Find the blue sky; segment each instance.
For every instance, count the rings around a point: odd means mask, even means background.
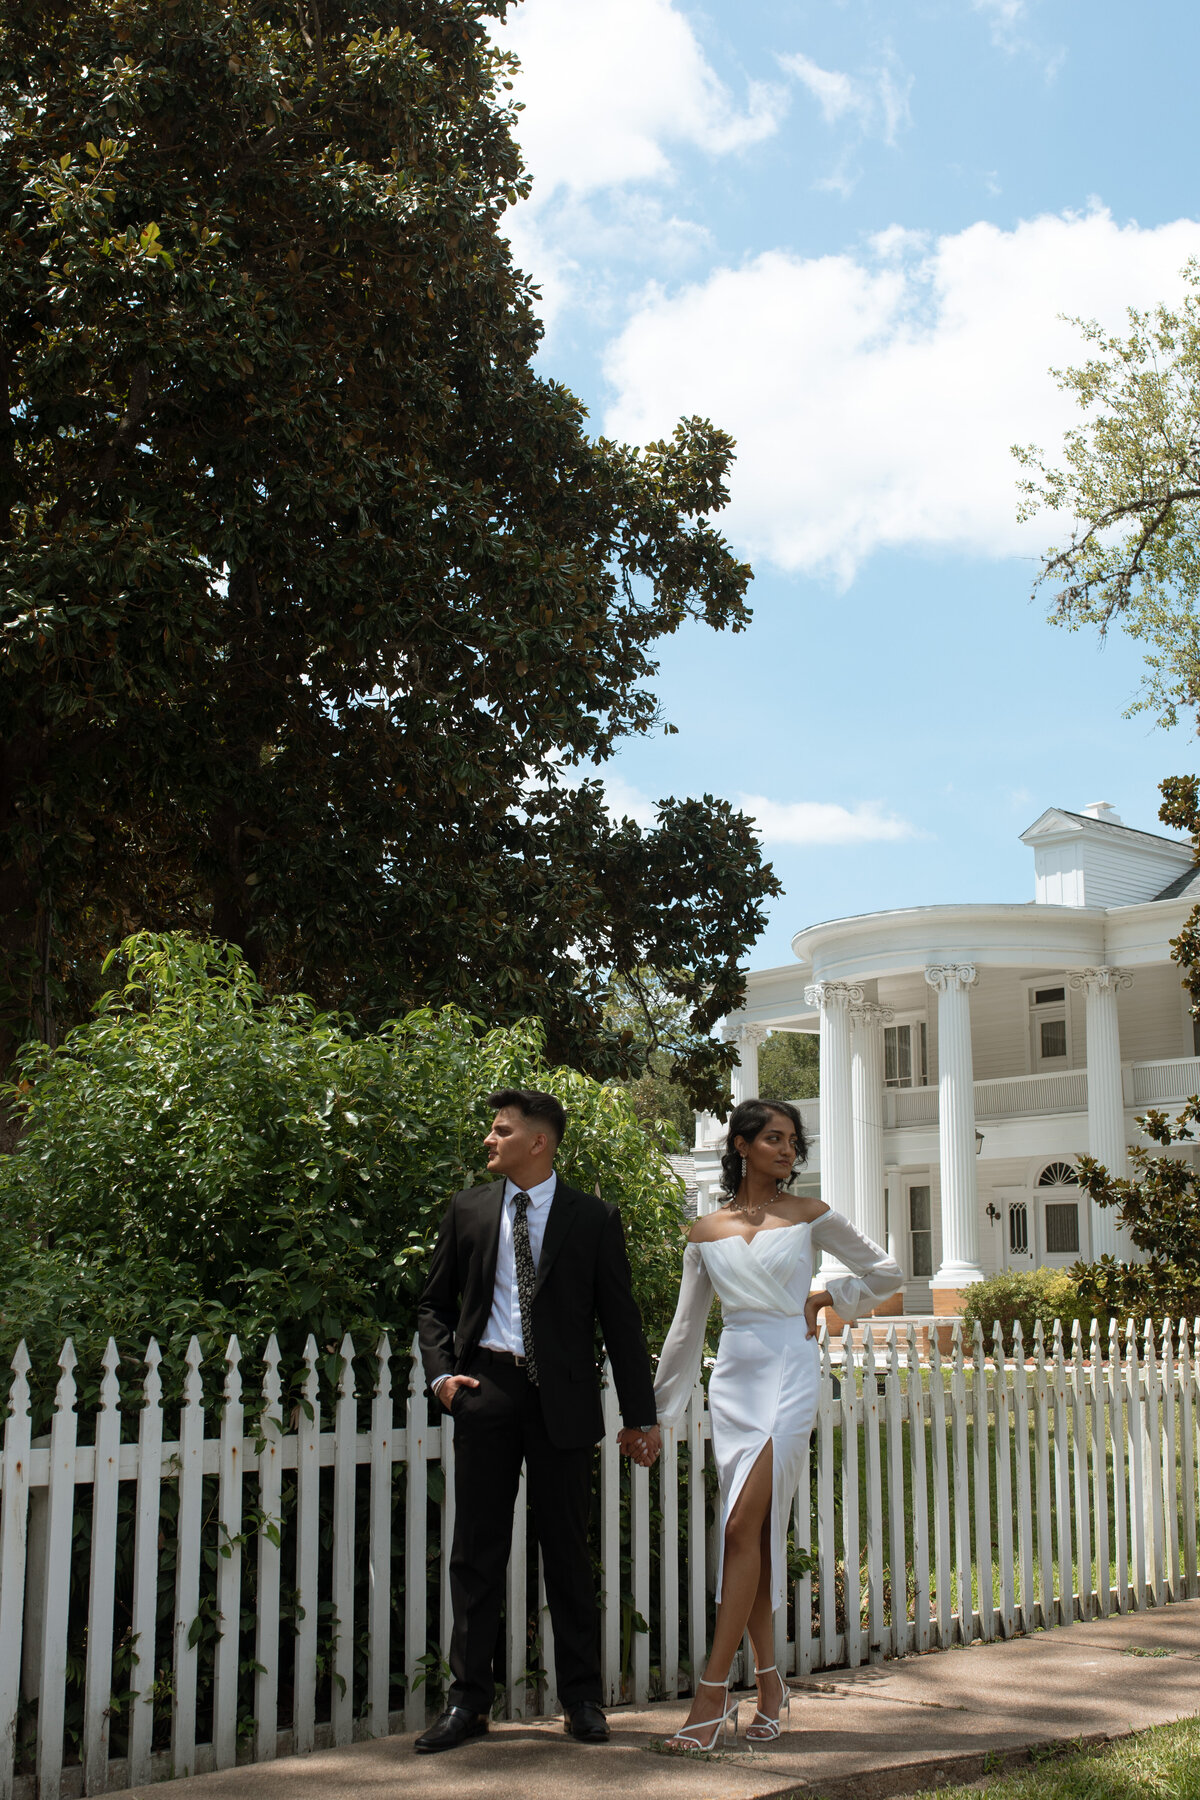
[[[1047,371],[1083,358],[1065,312],[1121,327],[1125,307],[1178,298],[1184,261],[1200,252],[1193,120],[1200,14],[1172,0],[1141,8],[1075,0],[914,0],[902,4],[657,0],[524,0],[502,38],[522,55],[520,131],[536,187],[511,224],[516,253],[542,286],[547,332],[541,363],[582,397],[597,429],[636,443],[667,433],[681,414],[705,413],[739,439],[726,532],[755,569],[752,629],[736,637],[690,627],[663,645],[657,690],[679,735],[632,742],[604,770],[614,807],[646,819],[664,794],[719,793],[753,812],[785,889],[750,960],[757,967],[789,960],[792,932],[818,919],[928,901],[1032,898],[1032,863],[1016,835],[1046,807],[1110,799],[1128,823],[1156,829],[1158,779],[1196,767],[1193,731],[1122,716],[1139,687],[1138,647],[1116,632],[1106,642],[1052,628],[1030,591],[1040,549],[1063,534],[1048,520],[1018,528],[1014,441],[1055,449],[1073,414]]]

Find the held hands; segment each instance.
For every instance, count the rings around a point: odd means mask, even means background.
[[[617,1445],[621,1454],[628,1455],[641,1466],[650,1467],[659,1457],[661,1450],[661,1435],[660,1428],[656,1425],[644,1431],[638,1428],[624,1427],[617,1433]]]
[[[819,1316],[823,1308],[832,1304],[832,1296],[828,1290],[822,1289],[810,1292],[805,1304],[804,1311],[807,1329],[806,1336],[810,1339],[817,1335],[819,1327]]]
[[[446,1411],[450,1411],[455,1393],[461,1388],[476,1388],[480,1385],[477,1379],[464,1375],[449,1376],[438,1385],[436,1392],[438,1400]]]

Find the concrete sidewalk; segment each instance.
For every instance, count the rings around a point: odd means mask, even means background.
[[[621,1707],[609,1714],[614,1736],[609,1747],[583,1747],[566,1737],[558,1720],[494,1726],[486,1738],[454,1752],[417,1757],[404,1736],[133,1790],[134,1800],[489,1800],[509,1794],[524,1800],[607,1800],[611,1792],[669,1800],[765,1800],[771,1796],[820,1796],[822,1800],[882,1800],[1028,1763],[1031,1752],[1052,1744],[1091,1743],[1200,1712],[1200,1600],[997,1644],[947,1651],[794,1682],[790,1730],[774,1744],[693,1760],[654,1752],[686,1715],[686,1704],[664,1703],[638,1713]],[[749,1697],[740,1708],[743,1725],[753,1717]]]

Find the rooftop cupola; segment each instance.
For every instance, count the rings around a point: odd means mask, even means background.
[[[1111,907],[1138,903],[1161,897],[1163,890],[1193,866],[1191,847],[1187,840],[1162,836],[1127,827],[1109,801],[1090,802],[1081,813],[1051,807],[1021,835],[1021,841],[1033,849],[1035,858],[1035,900],[1041,904]]]

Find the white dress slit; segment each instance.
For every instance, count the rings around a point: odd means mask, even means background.
[[[681,1418],[699,1372],[707,1320],[714,1291],[722,1301],[723,1323],[717,1359],[709,1382],[708,1402],[721,1502],[717,1602],[721,1600],[726,1531],[730,1515],[749,1474],[768,1443],[772,1445],[771,1602],[776,1611],[786,1603],[786,1549],[788,1522],[818,1404],[821,1359],[816,1338],[807,1338],[803,1309],[811,1287],[814,1250],[826,1249],[853,1273],[827,1282],[838,1315],[849,1322],[895,1292],[904,1279],[898,1265],[840,1215],[828,1210],[815,1221],[759,1230],[749,1239],[737,1234],[686,1247],[677,1311],[660,1358],[655,1387],[660,1425],[674,1425]]]

